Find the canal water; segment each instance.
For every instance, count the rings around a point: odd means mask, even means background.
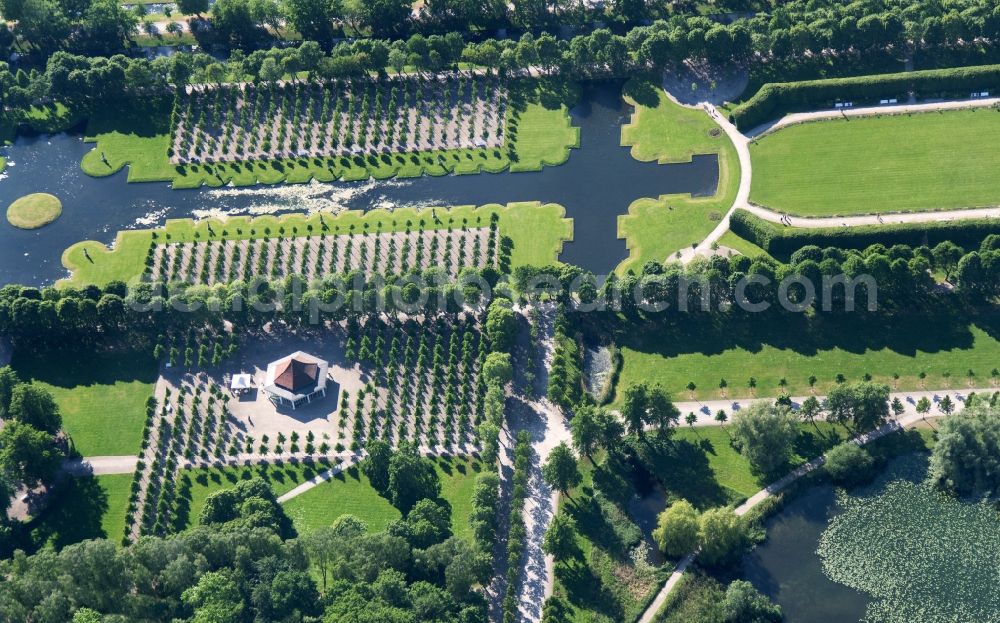
[[[559,259],[605,275],[627,256],[624,241],[617,238],[617,219],[635,199],[673,193],[713,194],[718,182],[717,158],[713,155],[697,156],[689,163],[663,165],[635,161],[620,143],[620,125],[627,121],[631,109],[622,102],[618,86],[605,84],[589,87],[571,113],[573,124],[581,129],[581,147],[573,150],[566,164],[537,172],[464,175],[361,182],[173,190],[167,183],[126,183],[125,171],[106,178],[90,178],[78,167],[83,155],[93,147],[78,135],[66,134],[21,137],[0,152],[8,159],[8,169],[0,178],[0,210],[25,193],[48,192],[61,198],[64,213],[56,222],[36,231],[18,230],[0,218],[0,283],[46,285],[67,274],[60,261],[62,250],[79,241],[91,239],[110,244],[118,230],[161,225],[169,218],[359,209],[541,201],[562,204],[574,222],[574,240],[566,244]]]
[[[830,580],[822,571],[822,562],[817,552],[820,538],[838,509],[835,490],[832,486],[816,486],[793,499],[776,515],[765,522],[767,540],[744,558],[745,578],[782,607],[785,621],[789,623],[856,623],[864,618],[869,599],[865,594]]]

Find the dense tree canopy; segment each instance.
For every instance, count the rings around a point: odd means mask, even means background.
[[[267,528],[286,538],[295,535],[290,521],[277,501],[267,482],[259,478],[237,483],[234,488],[221,490],[209,495],[201,512],[200,523],[204,525],[217,526],[221,529],[243,531],[255,528]]]
[[[8,410],[9,417],[51,434],[57,433],[61,427],[62,423],[61,415],[53,397],[48,391],[41,387],[27,383],[17,384],[13,389]]]
[[[791,457],[798,432],[795,417],[787,407],[769,403],[765,401],[758,401],[734,414],[729,429],[734,444],[748,460],[753,468],[762,474],[771,475],[788,463]]]
[[[656,527],[653,532],[653,537],[662,552],[670,557],[681,557],[695,550],[699,544],[699,516],[697,511],[687,500],[679,500],[671,505],[659,515]]]
[[[889,398],[890,390],[889,386],[868,382],[860,382],[851,384],[841,384],[831,389],[825,401],[825,405],[830,421],[842,424],[850,423],[856,430],[865,431],[873,429],[884,423],[889,418]]]
[[[578,485],[581,481],[581,475],[577,466],[576,458],[568,446],[563,442],[552,449],[542,468],[542,474],[549,485],[565,494],[572,488]]]
[[[964,495],[979,493],[994,496],[1000,493],[1000,456],[996,451],[1000,444],[1000,411],[986,404],[978,404],[963,411],[960,417],[945,418],[940,424],[938,431],[938,440],[932,451],[929,470],[930,478],[941,488]]]
[[[415,448],[403,444],[392,456],[389,463],[389,483],[387,491],[394,506],[406,514],[421,500],[426,498],[435,499],[440,495],[441,485],[439,477],[432,462],[428,459],[419,456]]]

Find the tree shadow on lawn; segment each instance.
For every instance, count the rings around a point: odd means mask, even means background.
[[[564,508],[576,523],[579,533],[595,545],[609,552],[615,553],[624,551],[626,546],[596,499],[591,495],[592,491],[585,488],[582,495],[578,495],[576,499],[570,498]]]
[[[87,129],[87,136],[114,132],[148,138],[171,132],[170,122],[173,98],[165,97],[117,98],[109,105],[103,106],[90,117]]]
[[[148,353],[98,353],[91,351],[76,350],[28,351],[24,349],[17,349],[12,360],[12,366],[23,381],[41,381],[57,387],[68,388],[90,385],[111,385],[117,382],[139,381],[146,383],[155,383],[157,376],[157,364]]]
[[[838,434],[836,430],[831,429],[827,432],[820,432],[816,430],[802,430],[797,437],[794,444],[794,452],[807,461],[819,456],[840,443],[842,439]],[[844,427],[840,427],[842,431]]]
[[[605,616],[614,621],[623,620],[624,610],[617,596],[603,584],[602,580],[593,572],[589,565],[576,559],[571,563],[559,563],[556,568],[556,574],[566,591],[569,602],[575,606],[591,610]]]
[[[620,322],[615,330],[617,343],[633,350],[669,357],[695,353],[706,355],[718,355],[737,348],[756,354],[766,347],[789,351],[807,357],[835,349],[855,354],[884,350],[911,357],[919,352],[932,353],[957,349],[970,349],[974,344],[974,337],[970,329],[974,324],[1000,340],[1000,324],[993,318],[973,318],[953,308],[926,313],[892,317],[867,314],[827,315],[822,318],[808,317],[803,314],[731,314],[723,317],[694,314],[686,315],[683,323],[646,322],[637,327],[635,323]]]
[[[31,521],[26,526],[30,532],[30,543],[25,543],[26,549],[33,551],[49,543],[57,549],[83,540],[100,538],[117,537],[121,535],[107,535],[102,526],[102,517],[108,509],[108,495],[93,475],[84,477],[65,477],[53,494],[55,498],[42,513]]]
[[[659,89],[648,79],[637,78],[627,81],[624,85],[622,89],[623,96],[627,96],[640,105],[653,108],[659,105]]]
[[[644,466],[661,484],[668,493],[687,500],[700,509],[704,509],[727,504],[732,500],[726,489],[719,484],[709,464],[708,453],[716,453],[709,440],[705,440],[695,443],[689,440],[658,439],[654,436],[647,436],[646,441],[639,441],[635,444],[638,456]],[[708,442],[709,450],[705,449]]]

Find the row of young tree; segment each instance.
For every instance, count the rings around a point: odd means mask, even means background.
[[[334,156],[439,149],[453,149],[502,144],[506,117],[506,88],[498,78],[457,73],[429,79],[422,77],[343,81],[246,84],[238,87],[179,90],[172,114],[174,138],[169,154],[174,162],[207,162],[300,156]]]
[[[114,345],[152,352],[158,336],[196,331],[210,337],[223,334],[223,321],[233,322],[238,332],[252,332],[277,319],[296,326],[382,314],[397,317],[401,314],[456,317],[463,312],[487,307],[491,297],[508,292],[496,269],[464,269],[457,280],[450,280],[438,267],[406,276],[367,276],[360,272],[308,282],[294,275],[275,282],[259,279],[206,286],[196,286],[111,282],[102,288],[90,285],[83,288],[40,288],[10,285],[0,288],[0,330],[16,343],[29,343],[38,348],[76,340],[82,345]],[[482,284],[494,285],[491,291]]]
[[[227,283],[238,280],[248,281],[256,277],[281,279],[292,274],[310,280],[359,271],[369,275],[380,274],[387,278],[435,268],[441,269],[453,279],[465,268],[500,268],[509,263],[510,243],[501,236],[497,218],[492,218],[488,228],[481,222],[449,225],[447,229],[424,229],[421,220],[421,229],[385,232],[381,230],[335,234],[326,231],[314,233],[311,224],[301,234],[295,226],[288,232],[282,226],[273,239],[269,228],[265,228],[264,237],[241,240],[242,228],[234,232],[223,229],[220,237],[188,242],[153,241],[147,253],[144,279],[154,282],[200,284]],[[251,227],[249,234],[255,237],[259,233]]]

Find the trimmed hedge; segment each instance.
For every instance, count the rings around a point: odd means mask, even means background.
[[[951,95],[968,95],[971,91],[1000,90],[1000,65],[983,66],[930,70],[795,82],[769,83],[762,86],[754,95],[731,112],[730,119],[740,130],[748,130],[791,112],[830,107],[837,100],[870,102],[893,97],[906,101],[910,91],[923,98]]]
[[[1000,219],[974,219],[928,223],[908,223],[808,229],[804,228],[782,227],[761,218],[745,210],[735,210],[731,218],[730,228],[735,234],[757,245],[779,260],[787,261],[794,252],[804,246],[811,245],[862,250],[873,244],[882,243],[888,247],[899,243],[915,247],[922,245],[933,246],[943,241],[950,241],[968,250],[978,249],[984,239],[991,234],[1000,234]]]

